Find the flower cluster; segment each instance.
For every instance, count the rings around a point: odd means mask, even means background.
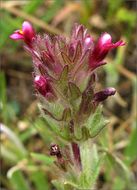
[[[115,89],[111,87],[106,88],[96,92],[95,87],[97,79],[97,74],[96,70],[107,62],[103,61],[110,50],[119,46],[123,46],[125,44],[122,40],[112,44],[112,37],[107,33],[102,34],[96,43],[85,27],[82,25],[75,24],[70,38],[69,39],[62,36],[52,36],[45,34],[42,36],[36,33],[32,26],[29,22],[25,21],[22,26],[22,30],[17,30],[9,36],[12,40],[23,40],[25,43],[25,49],[29,52],[32,57],[34,69],[33,78],[35,91],[41,103],[40,108],[46,122],[45,123],[49,130],[54,133],[57,138],[57,143],[61,140],[60,146],[57,144],[51,144],[49,152],[50,152],[50,156],[54,156],[56,158],[54,162],[63,173],[64,177],[62,182],[59,183],[59,189],[65,189],[70,187],[72,189],[91,189],[95,182],[100,164],[100,159],[98,156],[96,147],[89,146],[87,139],[95,137],[106,126],[107,122],[103,116],[102,111],[101,102],[105,100],[116,93]],[[74,178],[76,178],[75,184],[74,182]],[[71,179],[70,183],[67,182]],[[65,186],[69,184],[71,186]]]
[[[37,94],[42,102],[42,111],[56,122],[60,127],[68,125],[72,134],[78,126],[82,127],[91,114],[95,111],[99,104],[110,96],[115,94],[116,90],[111,87],[105,89],[95,93],[95,84],[97,76],[96,69],[106,63],[104,60],[106,56],[110,50],[119,46],[123,46],[125,44],[122,40],[112,44],[112,37],[107,33],[102,34],[96,43],[92,37],[82,25],[75,24],[71,35],[70,39],[65,38],[61,36],[51,36],[44,34],[43,36],[36,34],[32,26],[29,22],[25,21],[22,26],[22,30],[16,30],[10,37],[11,39],[16,40],[23,40],[26,44],[25,48],[32,56],[33,61],[34,65],[34,85]]]

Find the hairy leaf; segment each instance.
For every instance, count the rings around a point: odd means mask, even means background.
[[[102,161],[103,161],[104,155],[100,156],[100,158],[99,158],[96,145],[91,145],[90,141],[85,141],[81,146],[80,148],[81,152],[82,169],[82,172],[79,179],[80,187],[83,188],[93,188],[96,181],[97,177],[98,176]]]
[[[74,100],[78,98],[80,98],[78,97],[82,94],[81,93],[79,89],[74,83],[70,82],[69,83],[69,87],[70,95],[70,99]]]
[[[86,124],[86,126],[89,130],[90,136],[92,138],[99,134],[100,131],[105,127],[108,122],[109,121],[105,120],[102,114],[102,108],[101,106],[97,108],[96,112],[92,115],[91,115]]]

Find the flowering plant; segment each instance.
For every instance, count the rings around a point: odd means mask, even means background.
[[[107,33],[102,34],[96,44],[92,37],[82,25],[75,24],[71,35],[70,40],[61,36],[54,36],[52,37],[46,34],[42,36],[37,34],[29,22],[25,21],[22,26],[22,30],[17,30],[9,37],[14,40],[23,40],[25,43],[25,49],[31,54],[34,67],[34,71],[33,75],[35,92],[40,102],[40,110],[46,122],[46,126],[50,128],[60,141],[61,147],[55,143],[50,145],[50,155],[56,157],[55,165],[65,174],[60,180],[54,180],[53,182],[57,189],[90,189],[94,187],[104,155],[103,153],[99,155],[95,144],[90,140],[97,136],[106,125],[108,123],[103,116],[101,102],[108,98],[109,96],[114,95],[116,91],[114,88],[110,87],[104,89],[96,92],[95,87],[97,79],[97,74],[96,72],[97,68],[105,64],[104,59],[111,49],[121,46],[125,44],[122,40],[112,44],[112,37]]]

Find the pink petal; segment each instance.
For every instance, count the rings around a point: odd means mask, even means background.
[[[24,39],[23,35],[15,32],[16,33],[11,34],[10,37],[11,39],[16,40]]]
[[[108,45],[106,44],[111,44],[112,38],[110,34],[106,33],[105,33],[103,34],[102,34],[98,41],[98,45],[101,46]]]
[[[117,42],[113,44],[112,43],[112,48],[115,48],[119,46],[124,46],[126,43],[121,40]]]
[[[24,21],[22,25],[22,30],[24,33],[24,30],[28,30],[31,31],[32,30],[32,26],[28,21]]]
[[[35,34],[34,30],[32,26],[28,21],[24,21],[22,25],[22,30],[25,38],[30,39],[32,39],[33,38]]]

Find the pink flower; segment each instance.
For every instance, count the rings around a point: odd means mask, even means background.
[[[10,35],[10,38],[14,40],[24,40],[25,43],[30,47],[31,47],[31,44],[32,40],[35,36],[35,32],[32,26],[28,21],[24,21],[22,25],[22,30],[18,30],[14,31],[14,33]]]
[[[34,79],[34,82],[35,88],[38,92],[44,96],[46,95],[47,91],[47,81],[45,77],[37,75]]]
[[[110,50],[119,46],[122,46],[126,44],[121,40],[115,43],[112,43],[112,38],[109,33],[104,33],[99,39],[92,52],[90,53],[89,58],[89,65],[92,70],[93,70],[102,65],[107,64],[103,61],[106,56]]]

